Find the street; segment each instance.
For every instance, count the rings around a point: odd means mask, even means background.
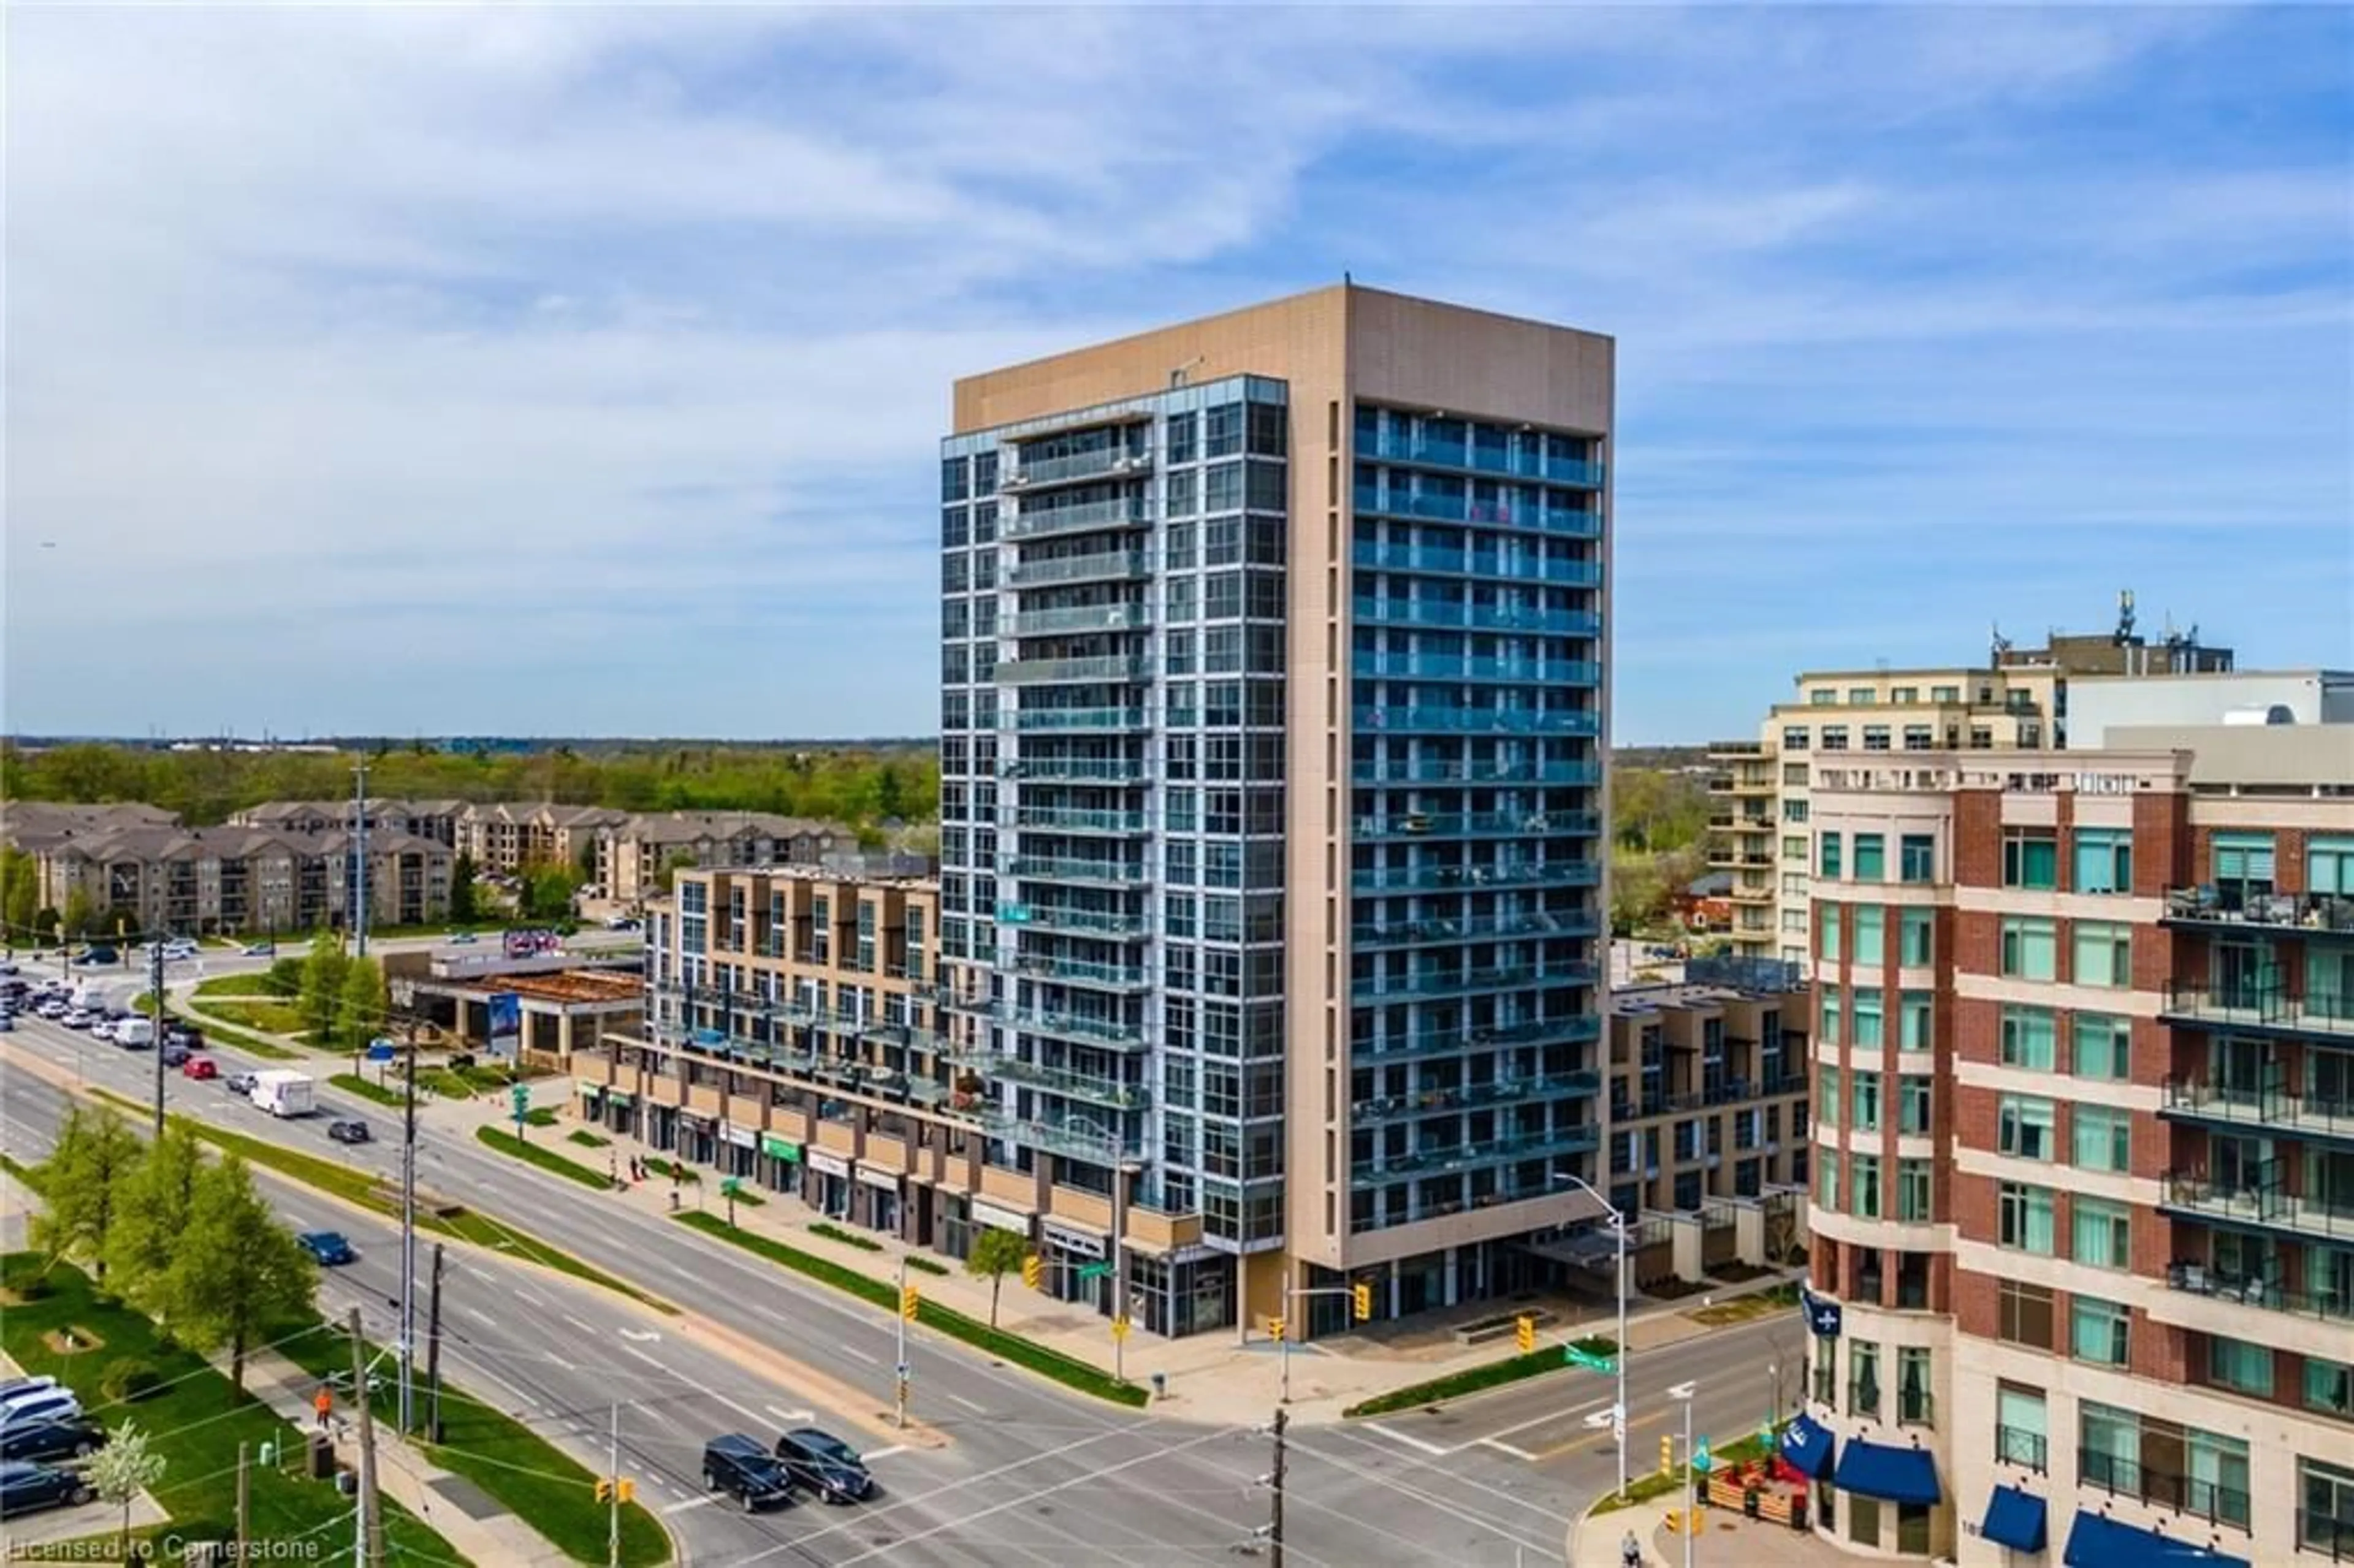
[[[916,1414],[949,1439],[944,1448],[894,1451],[874,1433],[875,1414],[888,1409],[896,1334],[890,1319],[850,1298],[461,1139],[419,1132],[419,1189],[461,1201],[688,1308],[685,1319],[663,1319],[605,1292],[455,1246],[445,1287],[446,1366],[452,1382],[496,1399],[578,1457],[602,1470],[608,1407],[622,1400],[625,1462],[651,1482],[643,1490],[695,1563],[1067,1564],[1074,1562],[1204,1563],[1230,1560],[1268,1519],[1272,1438],[1249,1427],[1200,1425],[1110,1408],[924,1334],[911,1347]],[[1517,1564],[1558,1562],[1572,1518],[1611,1478],[1575,1453],[1532,1464],[1522,1453],[1418,1432],[1409,1417],[1374,1425],[1293,1426],[1286,1496],[1286,1558],[1299,1564]],[[805,1409],[871,1454],[885,1494],[868,1505],[748,1517],[702,1500],[696,1465],[703,1438],[741,1429],[766,1439]],[[398,1123],[387,1108],[323,1095],[318,1117],[289,1123],[260,1113],[219,1086],[168,1075],[170,1109],[393,1178],[398,1171]],[[304,1189],[272,1180],[266,1186],[292,1219],[345,1231],[364,1255],[349,1279],[332,1282],[330,1306],[356,1294],[374,1332],[390,1337],[398,1287],[398,1234]],[[29,1017],[6,1042],[135,1100],[153,1096],[154,1059]],[[67,1102],[62,1092],[17,1071],[5,1086],[6,1142],[17,1158],[35,1159]],[[759,1373],[693,1340],[697,1319],[753,1340],[771,1353]],[[1590,1398],[1596,1383],[1565,1375],[1465,1406],[1486,1424],[1490,1401]],[[354,1149],[330,1143],[324,1123],[339,1115],[365,1116],[381,1141]],[[830,1407],[809,1389],[851,1383],[871,1396],[865,1411]],[[232,1049],[217,1050],[224,1072],[251,1065]],[[797,1388],[794,1368],[824,1370]]]

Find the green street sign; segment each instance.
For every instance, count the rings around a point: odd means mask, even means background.
[[[723,1180],[720,1185],[720,1191],[724,1196],[734,1197],[741,1189],[741,1178],[730,1177]]]
[[[1105,1262],[1097,1262],[1085,1265],[1077,1270],[1076,1277],[1080,1281],[1108,1277],[1113,1272],[1111,1264]]]
[[[511,1102],[515,1115],[520,1117],[530,1108],[530,1086],[525,1084],[517,1084],[511,1086]]]
[[[1606,1372],[1615,1372],[1616,1359],[1571,1345],[1565,1347],[1565,1360],[1568,1365]]]

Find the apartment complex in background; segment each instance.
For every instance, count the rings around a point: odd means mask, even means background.
[[[456,847],[469,857],[481,874],[514,875],[539,865],[587,870],[593,868],[601,832],[628,822],[631,814],[619,810],[591,806],[498,802],[470,807],[457,825]]]
[[[1563,1178],[1600,1181],[1599,998],[1594,950],[1602,871],[1608,458],[1613,346],[1605,337],[1343,285],[963,380],[941,454],[943,675],[941,948],[949,964],[952,1070],[975,1083],[982,1181],[1021,1198],[966,1213],[1029,1236],[1053,1264],[1098,1258],[1133,1297],[1184,1303],[1172,1332],[1286,1321],[1294,1336],[1340,1328],[1348,1302],[1320,1296],[1285,1314],[1286,1287],[1369,1283],[1382,1316],[1521,1291],[1559,1267],[1523,1245],[1532,1234],[1598,1212]],[[1121,1296],[1087,1284],[1102,1311]]]
[[[2071,693],[2086,683],[2131,684],[2231,671],[2232,652],[2200,644],[2194,630],[2149,642],[2136,631],[2130,595],[2126,594],[2115,631],[2094,635],[2052,634],[2042,648],[2020,650],[1998,636],[1985,664],[1927,669],[1810,672],[1797,676],[1797,698],[1772,707],[1755,740],[1712,745],[1708,865],[1733,874],[1731,949],[1737,956],[1806,962],[1809,840],[1808,758],[1837,751],[1868,754],[2058,748],[2069,746]],[[2096,734],[2080,736],[2073,744],[2098,743]]]
[[[483,808],[461,800],[416,800],[372,797],[366,800],[366,830],[371,834],[421,837],[454,850],[464,848],[460,840],[470,815]],[[225,825],[260,829],[283,834],[310,835],[352,830],[359,803],[354,797],[316,800],[270,801],[232,813]]]
[[[2073,1563],[2149,1563],[2196,1548],[2239,1564],[2340,1560],[2354,1551],[2354,726],[2218,725],[2190,728],[2110,728],[2104,749],[1811,754],[1809,785],[1816,1091],[1809,1401],[1784,1451],[1824,1480],[1816,1528],[1850,1546],[1996,1565],[2047,1550]]]
[[[776,865],[818,865],[832,857],[858,853],[856,832],[838,823],[753,811],[674,811],[631,814],[596,828],[595,880],[607,899],[633,907],[663,892],[664,871],[679,867],[744,868]]]
[[[1695,1283],[1729,1261],[1755,1267],[1786,1265],[1802,1245],[1812,1146],[1809,1135],[1811,1002],[1797,964],[1722,958],[1691,959],[1680,980],[1620,987],[1610,994],[1606,1071],[1609,1110],[1607,1194],[1617,1212],[1637,1217],[1636,1278],[1645,1286],[1670,1275]]]

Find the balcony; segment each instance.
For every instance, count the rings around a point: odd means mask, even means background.
[[[1150,761],[1141,758],[1025,758],[1002,762],[999,771],[1002,778],[1044,783],[1068,782],[1127,785],[1149,782],[1153,775]]]
[[[1117,964],[1075,959],[1024,954],[1017,958],[1013,967],[1013,972],[1028,979],[1119,991],[1134,991],[1149,989],[1152,982],[1150,971],[1146,966]]]
[[[1153,672],[1153,660],[1144,656],[1110,655],[1089,657],[1010,661],[996,664],[992,678],[998,685],[1064,683],[1132,683],[1150,681]]]
[[[1593,836],[1600,831],[1599,814],[1588,811],[1498,811],[1471,813],[1409,813],[1387,817],[1358,817],[1352,821],[1352,837],[1361,842],[1408,839],[1431,840],[1489,837]]]
[[[2235,929],[2257,928],[2268,931],[2302,931],[2354,939],[2354,896],[2308,894],[2243,895],[2239,889],[2211,886],[2168,887],[2161,921],[2173,925]]]
[[[1399,1155],[1352,1164],[1352,1179],[1359,1182],[1374,1181],[1404,1176],[1424,1177],[1465,1170],[1486,1164],[1592,1151],[1600,1145],[1600,1128],[1588,1123],[1541,1133],[1521,1134],[1484,1140],[1426,1146]]]
[[[1016,857],[1005,865],[1006,874],[1021,879],[1127,886],[1143,886],[1150,881],[1150,868],[1140,862],[1049,857]]]
[[[1589,912],[1538,912],[1474,919],[1434,918],[1352,926],[1350,943],[1358,950],[1379,950],[1422,945],[1455,944],[1527,937],[1591,937],[1598,933],[1598,918]]]
[[[1524,659],[1513,660],[1428,653],[1359,652],[1352,655],[1352,673],[1361,679],[1493,682],[1581,687],[1596,687],[1601,680],[1601,666],[1597,662]]]
[[[2130,1497],[2145,1504],[2212,1522],[2229,1524],[2243,1530],[2249,1528],[2251,1501],[2247,1490],[2149,1466],[2101,1450],[2082,1446],[2078,1459],[2080,1492],[2098,1491]]]
[[[1090,909],[1000,903],[996,915],[1001,927],[1016,927],[1044,932],[1065,933],[1123,941],[1141,940],[1150,934],[1149,922],[1141,916]]]
[[[1431,1030],[1353,1042],[1351,1047],[1352,1061],[1362,1064],[1421,1059],[1479,1050],[1565,1044],[1585,1044],[1597,1041],[1601,1032],[1599,1016],[1588,1013],[1561,1016],[1506,1024],[1476,1026],[1468,1029]]]
[[[969,1065],[984,1078],[1014,1083],[1119,1110],[1141,1111],[1149,1107],[1150,1096],[1145,1088],[1122,1085],[1116,1080],[1040,1065],[1001,1054],[979,1053]]]
[[[2164,1176],[2159,1207],[2176,1217],[2221,1223],[2302,1237],[2354,1240],[2354,1203],[2334,1204],[2281,1190],[2276,1181],[2228,1184],[2189,1173],[2170,1171]]]
[[[1359,543],[1352,547],[1352,561],[1360,569],[1471,576],[1517,582],[1536,582],[1587,588],[1600,588],[1604,577],[1601,563],[1595,561],[1535,557],[1509,560],[1497,555],[1412,546]]]
[[[2168,1022],[2354,1043],[2354,995],[2333,992],[2289,992],[2285,987],[2247,984],[2213,988],[2171,983],[2161,1016]]]
[[[1373,787],[1416,785],[1560,785],[1575,787],[1598,786],[1602,779],[1599,762],[1532,758],[1500,762],[1468,762],[1437,759],[1405,761],[1357,759],[1352,766],[1352,783]]]
[[[1145,835],[1151,830],[1148,817],[1141,811],[1070,808],[1026,807],[1018,808],[1013,816],[1017,829],[1127,837]]]
[[[1525,886],[1595,887],[1599,878],[1598,862],[1578,861],[1526,862],[1472,866],[1453,865],[1353,871],[1350,886],[1356,892],[1376,894],[1437,891],[1464,892]]]
[[[976,1119],[984,1134],[1021,1146],[1097,1163],[1132,1163],[1142,1158],[1140,1140],[1121,1138],[1111,1130],[1098,1128],[1080,1118],[1060,1124],[984,1114]]]
[[[2166,1279],[2168,1289],[2203,1298],[2254,1308],[2272,1312],[2336,1323],[2354,1323],[2354,1298],[2342,1293],[2316,1294],[2285,1288],[2274,1280],[2224,1272],[2195,1261],[2176,1261],[2168,1265]]]
[[[1546,968],[1520,966],[1438,970],[1400,977],[1353,980],[1351,988],[1352,1001],[1364,1005],[1379,1005],[1391,1001],[1478,994],[1539,987],[1590,986],[1596,980],[1596,966],[1586,963],[1565,963]]]
[[[1084,1044],[1120,1051],[1142,1050],[1148,1043],[1142,1028],[1101,1016],[1048,1009],[1023,1009],[1007,1002],[984,1002],[972,1011],[1019,1031]]]
[[[1438,468],[1454,469],[1506,478],[1539,480],[1591,488],[1602,483],[1603,465],[1580,460],[1558,459],[1516,447],[1500,451],[1466,443],[1439,441],[1384,429],[1368,441],[1361,430],[1354,455],[1361,461],[1371,459]]]
[[[1000,628],[1001,635],[1018,637],[1144,630],[1150,625],[1150,607],[1141,602],[1060,608],[1025,612],[1004,618]]]
[[[1149,710],[1140,707],[1095,707],[1091,708],[1022,708],[1014,715],[1014,729],[1023,732],[1044,732],[1126,733],[1149,730],[1153,725]]]
[[[1769,905],[1773,903],[1776,895],[1773,887],[1769,885],[1759,886],[1736,885],[1730,894],[1731,901],[1737,904],[1752,904]],[[1729,865],[1739,862],[1727,862]]]
[[[1593,711],[1564,708],[1535,710],[1457,706],[1359,706],[1352,711],[1353,721],[1361,733],[1370,730],[1403,734],[1485,734],[1596,736],[1599,728],[1599,715]]]
[[[1130,451],[1120,445],[1060,457],[1024,460],[1001,475],[1000,491],[1010,493],[1027,492],[1053,485],[1119,476],[1141,475],[1152,467],[1150,450]]]
[[[2046,1434],[2027,1429],[1998,1425],[1996,1430],[1995,1457],[1997,1463],[2020,1466],[2040,1474],[2047,1473],[2049,1461],[2049,1443]]]
[[[1590,638],[1600,636],[1600,616],[1597,612],[1559,609],[1519,609],[1474,604],[1464,600],[1413,600],[1389,597],[1358,597],[1352,600],[1352,612],[1356,622],[1530,635],[1545,634]]]
[[[1002,524],[1001,535],[1007,540],[1033,539],[1091,531],[1143,527],[1152,521],[1151,509],[1143,497],[1135,496],[1044,509],[1024,509]]]
[[[2223,1088],[2202,1081],[2167,1078],[2161,1117],[2238,1127],[2259,1127],[2311,1137],[2354,1141],[2354,1098],[2302,1095],[2286,1090]]]
[[[1154,570],[1153,556],[1145,551],[1109,551],[1022,561],[1004,571],[1006,586],[1020,588],[1097,581],[1135,580],[1149,577]]]
[[[1589,1070],[1549,1076],[1501,1080],[1449,1088],[1421,1090],[1400,1096],[1378,1097],[1354,1102],[1350,1108],[1352,1120],[1381,1121],[1478,1109],[1536,1099],[1592,1097],[1600,1092],[1599,1075]]]

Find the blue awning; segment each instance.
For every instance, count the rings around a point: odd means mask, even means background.
[[[1933,1456],[1923,1450],[1876,1444],[1851,1438],[1842,1446],[1834,1482],[1842,1490],[1901,1504],[1935,1505],[1942,1498]]]
[[[2047,1545],[2047,1509],[2045,1499],[2009,1486],[1995,1487],[1980,1528],[1981,1537],[1999,1545],[2029,1553],[2042,1552]]]
[[[2250,1568],[2247,1561],[2098,1515],[2079,1511],[2074,1518],[2062,1560],[2066,1568]]]
[[[1819,1480],[1830,1470],[1835,1451],[1835,1436],[1801,1412],[1785,1428],[1780,1438],[1780,1449],[1783,1459],[1809,1478]]]

